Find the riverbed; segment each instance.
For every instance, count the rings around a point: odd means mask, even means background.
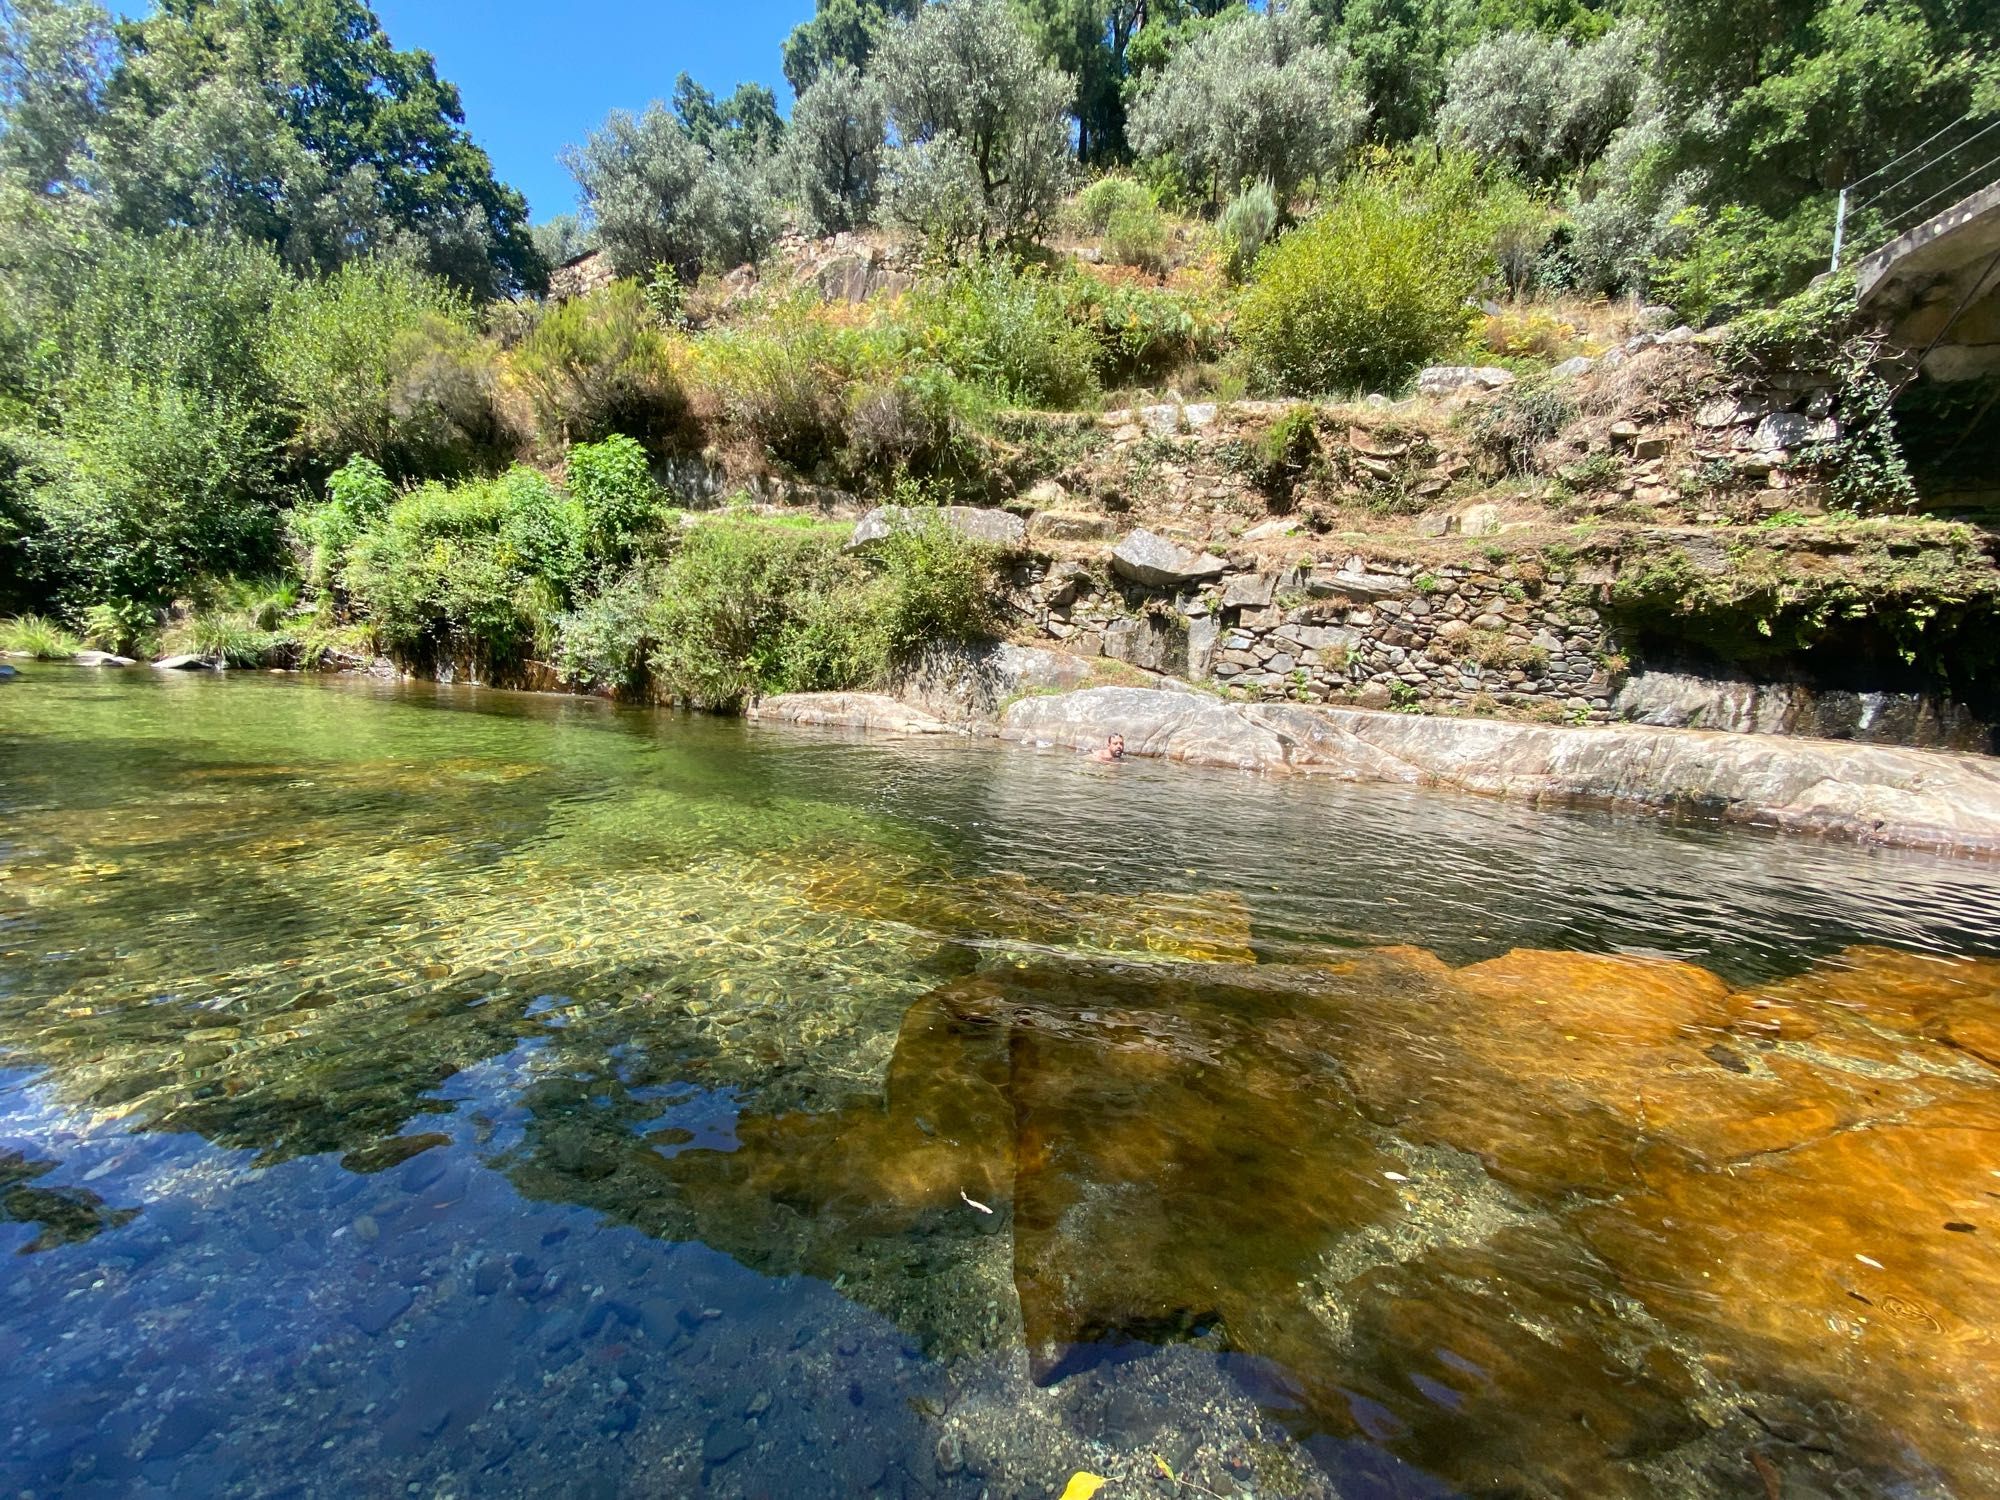
[[[1992,1494],[2000,1473],[2000,873],[1982,862],[1394,787],[1290,781],[953,739],[886,740],[433,684],[33,667],[0,687],[0,1256],[0,1489],[48,1494],[1056,1494],[1075,1471],[1106,1475],[1118,1495]]]

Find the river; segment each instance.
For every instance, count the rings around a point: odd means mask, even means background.
[[[956,740],[873,740],[465,687],[34,666],[0,687],[0,1322],[0,1490],[46,1494],[1055,1495],[1078,1470],[1107,1476],[1107,1495],[1987,1494],[2000,1472],[2000,870],[1989,864],[1420,791],[1261,778]]]

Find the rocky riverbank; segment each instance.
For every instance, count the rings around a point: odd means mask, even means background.
[[[1189,689],[1109,686],[1018,697],[990,716],[951,716],[883,694],[799,694],[767,698],[750,713],[758,721],[918,733],[974,732],[1031,745],[1082,751],[1120,733],[1130,754],[1263,773],[1301,773],[1353,780],[1444,787],[1547,804],[1627,807],[1879,844],[1975,855],[2000,855],[2000,765],[1986,758],[1883,746],[1630,725],[1550,725],[1291,704],[1230,702]]]

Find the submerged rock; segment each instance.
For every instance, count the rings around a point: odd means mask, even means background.
[[[1129,753],[1220,766],[1445,786],[1542,802],[1623,804],[1884,844],[2000,855],[2000,766],[1984,758],[1883,746],[1757,738],[1629,725],[1571,727],[1288,705],[1236,705],[1183,693],[1123,688],[1023,700],[1000,716],[1001,738],[1082,749],[1124,733]]]
[[[946,734],[955,732],[952,726],[927,713],[884,694],[840,692],[779,694],[755,702],[745,710],[745,717],[759,721],[857,729],[900,734]]]

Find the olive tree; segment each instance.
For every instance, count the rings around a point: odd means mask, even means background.
[[[1141,158],[1168,164],[1186,187],[1218,205],[1255,181],[1269,182],[1282,203],[1305,179],[1333,175],[1367,119],[1366,105],[1345,80],[1349,59],[1321,43],[1307,13],[1299,7],[1274,5],[1266,12],[1241,12],[1183,45],[1143,85],[1129,118],[1128,135]]]
[[[656,100],[639,116],[615,110],[581,147],[567,148],[562,159],[576,179],[599,241],[620,275],[640,275],[664,263],[689,280],[704,266],[727,267],[754,259],[767,247],[775,233],[774,216],[761,162],[705,152],[679,119]]]
[[[869,222],[875,209],[884,144],[887,106],[881,85],[842,60],[823,67],[797,100],[779,164],[780,179],[797,200],[804,224],[817,234],[847,229]]]
[[[1507,31],[1483,39],[1453,60],[1438,123],[1439,136],[1490,159],[1502,160],[1529,178],[1548,182],[1586,167],[1603,155],[1614,133],[1631,121],[1645,75],[1645,35],[1637,23],[1628,23],[1579,48],[1567,40],[1526,31]]]
[[[1065,193],[1071,173],[1067,113],[1075,93],[1074,80],[1046,62],[1007,0],[941,0],[893,31],[875,56],[898,142],[889,159],[891,212],[901,223],[936,237],[941,227],[932,217],[939,204],[959,204],[969,190],[977,206],[976,242],[1029,237],[1049,219]]]

